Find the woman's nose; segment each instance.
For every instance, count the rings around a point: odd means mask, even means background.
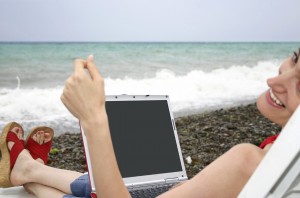
[[[284,93],[286,91],[285,80],[286,80],[283,75],[281,75],[271,78],[270,77],[267,81],[268,86],[274,91],[278,93]]]

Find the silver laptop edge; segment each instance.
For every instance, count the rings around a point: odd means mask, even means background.
[[[154,100],[166,100],[168,105],[170,117],[172,122],[173,130],[176,142],[178,152],[180,160],[182,171],[159,174],[141,176],[122,178],[125,184],[129,190],[136,189],[140,189],[147,188],[153,186],[167,184],[177,183],[181,181],[184,181],[188,179],[186,172],[179,141],[176,127],[175,122],[171,108],[169,99],[169,95],[106,95],[106,101],[131,101]],[[83,140],[86,158],[88,166],[89,174],[91,182],[92,190],[95,192],[94,180],[92,171],[92,167],[90,159],[88,147],[86,146],[87,144],[86,136],[85,136],[83,128],[80,125]]]

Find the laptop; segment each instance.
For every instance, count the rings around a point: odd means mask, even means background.
[[[298,107],[291,117],[288,122],[282,130],[281,133],[273,145],[259,165],[237,198],[298,198],[300,197],[300,125],[300,105]]]
[[[118,165],[123,179],[126,186],[133,197],[155,197],[166,191],[174,185],[180,182],[188,179],[186,172],[179,142],[177,132],[173,115],[170,108],[169,96],[165,95],[112,95],[106,97],[106,109],[108,117],[111,136]],[[80,126],[84,146],[92,190],[94,197],[96,192],[90,158],[85,134],[83,128]]]

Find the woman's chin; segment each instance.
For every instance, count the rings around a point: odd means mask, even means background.
[[[265,113],[266,109],[266,98],[265,100],[266,96],[266,92],[263,93],[257,98],[256,103],[257,108],[262,115],[266,117]]]
[[[256,103],[257,108],[261,114],[262,115],[271,121],[277,123],[278,125],[278,123],[275,117],[274,118],[274,113],[270,107],[271,107],[269,103],[267,102],[266,97],[266,92],[263,93],[257,98]]]

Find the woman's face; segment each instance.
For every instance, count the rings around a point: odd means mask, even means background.
[[[279,73],[277,77],[269,78],[267,81],[269,88],[266,92],[262,93],[257,100],[257,106],[262,115],[274,122],[282,126],[284,126],[295,110],[300,103],[300,60],[297,61],[299,54],[297,54],[285,60],[281,65],[279,69]]]

